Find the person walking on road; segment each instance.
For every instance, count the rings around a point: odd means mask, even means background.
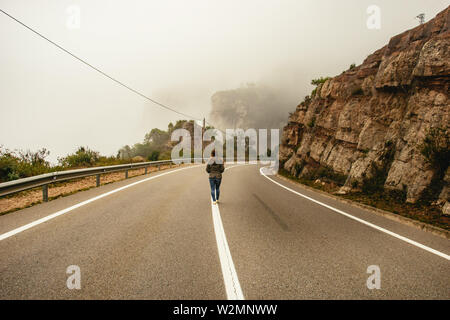
[[[212,200],[214,205],[218,204],[219,200],[220,192],[220,186],[222,178],[222,174],[224,171],[223,159],[216,158],[214,149],[211,154],[211,157],[208,162],[206,168],[207,173],[209,173],[209,181],[210,183]]]

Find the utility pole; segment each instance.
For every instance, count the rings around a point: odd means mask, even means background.
[[[416,19],[418,19],[421,25],[424,24],[425,20],[425,15],[426,14],[423,13],[419,14],[417,17],[416,15]]]
[[[202,143],[201,141],[202,147],[202,158],[203,156],[203,152],[205,148],[204,140],[203,139],[206,129],[206,121],[204,117],[203,119],[202,135]],[[203,159],[202,162],[203,164]]]

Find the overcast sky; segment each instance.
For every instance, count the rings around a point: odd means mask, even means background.
[[[149,96],[199,118],[209,115],[211,95],[216,91],[236,88],[248,82],[259,83],[284,88],[287,94],[298,96],[298,103],[311,91],[310,80],[320,76],[337,75],[354,63],[359,64],[371,53],[385,45],[391,37],[417,25],[416,14],[425,13],[427,21],[449,5],[449,0],[339,0],[148,0],[142,1],[78,0],[0,0],[0,7],[7,12],[107,73]],[[0,144],[11,149],[19,148],[35,150],[44,146],[51,151],[51,161],[75,150],[77,146],[86,145],[108,155],[115,154],[121,146],[142,141],[145,133],[154,127],[165,129],[170,121],[174,122],[182,117],[163,109],[124,89],[43,40],[8,17],[0,13],[0,122]],[[371,4],[381,8],[381,30],[369,30],[365,24],[369,16],[366,11]],[[80,28],[69,28],[67,24],[70,14],[67,10],[72,4],[80,8]]]

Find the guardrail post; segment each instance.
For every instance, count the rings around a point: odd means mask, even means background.
[[[125,179],[128,179],[128,170],[126,170],[125,173]]]
[[[42,189],[43,191],[43,200],[44,202],[48,202],[48,185],[43,185]]]
[[[145,167],[145,175],[147,175],[148,171],[148,167]]]
[[[172,162],[169,163],[170,168],[172,168]]]
[[[158,165],[158,171],[160,171],[160,165]]]
[[[100,185],[100,174],[97,174],[96,177],[96,186],[99,187]]]

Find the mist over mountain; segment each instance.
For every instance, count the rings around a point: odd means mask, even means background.
[[[287,94],[283,89],[276,88],[263,84],[249,83],[238,88],[216,92],[211,98],[211,104],[210,121],[217,127],[221,129],[233,129],[240,128],[245,129],[252,128],[259,129],[263,128],[270,129],[281,129],[287,122],[287,116],[292,107],[295,103],[296,99]]]
[[[449,5],[447,0],[435,0],[425,3],[418,0],[398,1],[381,0],[376,2],[382,11],[382,28],[374,30],[367,28],[367,9],[371,2],[358,0],[338,1],[328,0],[318,3],[314,1],[206,1],[151,1],[135,0],[132,5],[122,1],[75,1],[81,9],[81,25],[78,30],[66,27],[68,1],[39,2],[20,0],[2,0],[2,9],[28,24],[53,41],[108,74],[147,96],[195,118],[207,118],[211,111],[211,96],[220,91],[234,91],[236,96],[241,96],[240,83],[257,83],[259,101],[263,102],[257,110],[254,123],[248,124],[248,118],[242,120],[241,126],[277,127],[312,89],[310,81],[324,75],[332,76],[340,73],[352,63],[360,64],[368,54],[385,45],[391,36],[418,25],[417,14],[423,12],[428,20]],[[188,118],[163,108],[119,86],[17,24],[5,16],[0,21],[2,39],[0,85],[3,89],[0,98],[0,143],[9,149],[50,150],[49,160],[56,164],[58,158],[73,152],[78,146],[87,146],[106,155],[115,156],[119,148],[139,142],[152,128],[167,129],[167,124]],[[229,111],[223,103],[217,103],[212,113],[221,121],[220,126],[228,126]],[[273,115],[274,108],[278,108],[279,114]]]

